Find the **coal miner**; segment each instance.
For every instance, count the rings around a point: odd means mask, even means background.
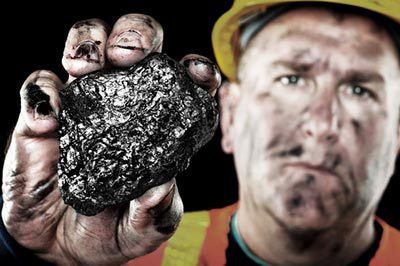
[[[239,202],[221,209],[186,213],[179,224],[182,205],[173,181],[151,190],[138,199],[132,201],[121,217],[116,209],[108,209],[94,217],[82,217],[63,204],[57,190],[53,165],[58,160],[57,140],[50,134],[58,127],[51,115],[39,121],[41,107],[32,108],[25,94],[27,84],[37,84],[48,97],[47,105],[56,116],[58,109],[57,89],[62,85],[51,72],[37,72],[29,77],[22,91],[23,108],[6,159],[3,185],[4,201],[2,216],[7,239],[19,242],[13,250],[29,249],[30,254],[58,264],[199,265],[400,265],[400,232],[375,215],[378,203],[394,171],[396,158],[400,147],[400,2],[391,0],[339,0],[321,1],[235,0],[233,6],[215,23],[212,39],[218,65],[229,81],[219,88],[220,124],[222,131],[222,150],[233,155],[239,183]],[[144,50],[120,48],[118,34],[130,27],[146,32],[150,30],[144,21],[128,16],[118,21],[110,35],[103,53],[93,55],[98,65],[82,59],[83,51],[75,51],[67,46],[78,41],[73,29],[67,42],[64,64],[71,78],[101,68],[106,55],[113,64],[127,66],[145,57],[147,51],[161,49],[161,35],[154,26],[150,39],[142,39]],[[197,58],[191,55],[184,59],[194,81],[208,81],[199,85],[214,93],[220,78],[210,62],[202,57],[202,71],[194,71],[197,65],[190,63]],[[90,38],[94,41],[107,39],[107,31],[101,21],[91,21]],[[44,229],[39,236],[26,228],[39,225]],[[134,32],[126,31],[126,40],[139,40]],[[154,219],[147,213],[155,208],[162,218]],[[85,53],[89,54],[97,50],[90,46]]]

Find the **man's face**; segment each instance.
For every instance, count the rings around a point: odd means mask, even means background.
[[[352,222],[372,215],[393,171],[397,148],[400,89],[400,72],[398,58],[393,44],[386,32],[367,19],[359,16],[350,15],[338,18],[325,9],[307,9],[291,10],[262,29],[252,40],[244,53],[239,66],[239,83],[231,86],[231,95],[235,89],[238,95],[231,121],[224,135],[231,143],[240,184],[241,202],[256,211],[266,213],[286,228],[302,230],[322,230],[335,224]]]

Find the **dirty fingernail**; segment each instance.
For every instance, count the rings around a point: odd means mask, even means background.
[[[30,107],[35,107],[38,103],[43,101],[48,102],[50,99],[49,95],[43,92],[39,86],[31,83],[27,85],[27,90],[26,99]]]
[[[175,184],[173,184],[170,189],[170,190],[166,196],[162,199],[158,205],[149,210],[151,216],[156,217],[160,216],[167,212],[171,206],[175,192]]]

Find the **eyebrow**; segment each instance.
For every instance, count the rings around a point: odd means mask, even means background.
[[[328,42],[332,44],[336,44],[340,42],[338,39],[331,36],[325,35],[321,35],[320,33],[316,32],[310,32],[310,31],[299,28],[291,28],[286,31],[280,36],[280,40],[284,40],[292,38],[303,38],[307,37],[308,39],[315,40],[321,40],[321,38],[323,38]]]
[[[367,70],[351,70],[344,73],[344,81],[352,83],[370,83],[374,82],[379,83],[384,83],[384,79],[382,75],[376,72],[371,71]],[[279,60],[272,63],[272,66],[277,67],[283,67],[293,71],[297,73],[302,73],[304,74],[310,72],[314,66],[317,62],[305,62],[290,60]]]
[[[295,61],[293,60],[279,60],[272,63],[272,66],[277,67],[283,67],[292,70],[296,72],[303,73],[309,72],[315,64],[315,62],[308,63]]]
[[[350,71],[346,73],[345,74],[345,80],[352,83],[369,83],[373,82],[378,83],[384,83],[384,78],[379,73],[368,71]]]

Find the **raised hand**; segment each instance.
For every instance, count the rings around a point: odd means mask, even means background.
[[[183,206],[176,184],[175,179],[149,190],[145,194],[125,205],[109,208],[95,216],[89,217],[78,214],[70,207],[63,203],[57,184],[57,164],[59,156],[58,126],[57,117],[60,111],[59,90],[65,86],[55,74],[50,71],[41,70],[33,73],[26,79],[20,91],[21,99],[21,111],[6,156],[3,172],[3,196],[4,202],[2,217],[8,231],[21,245],[29,249],[42,259],[63,265],[117,265],[150,252],[172,236],[182,216]],[[108,67],[128,67],[140,61],[152,52],[160,52],[162,48],[163,32],[161,25],[151,17],[140,14],[128,14],[118,20],[111,31],[105,23],[98,19],[93,19],[77,22],[71,29],[68,35],[62,61],[64,67],[69,74],[67,84],[79,76]],[[214,95],[221,82],[220,72],[209,59],[193,54],[184,57],[181,62],[187,69],[189,76],[199,85]]]

